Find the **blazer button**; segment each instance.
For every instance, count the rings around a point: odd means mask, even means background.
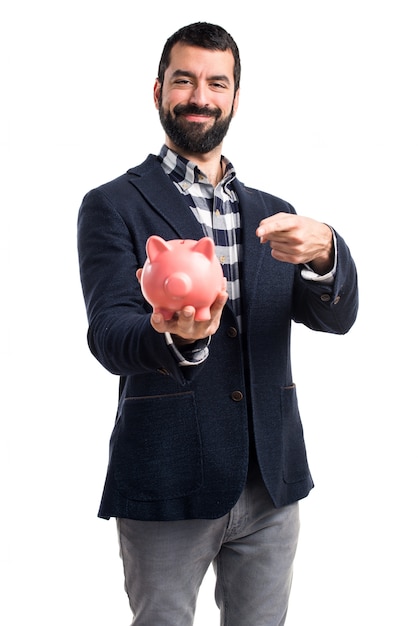
[[[241,391],[237,390],[233,392],[232,392],[231,396],[232,400],[238,402],[242,400],[243,399],[243,395]]]
[[[331,297],[329,294],[322,294],[320,297],[321,300],[325,302],[326,302],[330,301]]]
[[[236,337],[238,333],[236,328],[234,327],[229,327],[227,331],[227,333],[228,337],[233,338],[235,338]]]

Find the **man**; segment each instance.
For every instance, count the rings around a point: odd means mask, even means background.
[[[165,144],[158,156],[150,155],[146,161],[115,180],[87,194],[80,209],[78,234],[81,277],[89,321],[88,340],[92,353],[111,372],[120,376],[119,406],[110,446],[110,457],[99,517],[116,517],[128,596],[135,626],[191,626],[199,585],[212,562],[216,573],[216,599],[223,623],[232,626],[277,626],[285,623],[299,525],[298,502],[313,486],[306,455],[290,361],[290,329],[292,320],[324,332],[345,334],[355,321],[358,301],[355,267],[343,238],[328,226],[297,214],[284,200],[240,184],[231,163],[222,154],[222,142],[239,104],[240,55],[232,37],[218,26],[199,23],[184,27],[167,40],[162,55],[153,94],[165,135]],[[226,289],[221,291],[212,305],[210,321],[196,321],[194,307],[186,306],[166,322],[144,299],[137,281],[146,258],[145,243],[152,233],[167,239],[199,239],[206,235],[212,237],[226,277]]]

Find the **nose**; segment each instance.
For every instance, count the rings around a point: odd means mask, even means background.
[[[190,102],[194,104],[199,107],[209,106],[208,97],[208,91],[206,86],[204,83],[198,82],[194,87],[191,93]]]

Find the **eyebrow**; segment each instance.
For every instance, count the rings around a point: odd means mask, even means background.
[[[173,78],[183,76],[194,78],[196,77],[196,74],[187,70],[183,70],[179,69],[173,72],[172,77]],[[225,75],[212,75],[214,76],[210,76],[208,80],[215,81],[219,81],[226,82],[229,86],[230,82],[230,79]]]

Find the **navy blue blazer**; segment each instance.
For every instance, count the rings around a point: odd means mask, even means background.
[[[208,359],[198,366],[180,367],[168,347],[164,336],[154,331],[150,323],[150,307],[143,297],[134,272],[146,262],[145,242],[152,233],[167,239],[200,239],[204,233],[182,195],[176,192],[155,156],[151,155],[142,164],[116,179],[88,193],[83,200],[78,219],[78,242],[81,279],[88,317],[88,344],[93,354],[106,369],[120,377],[120,392],[115,425],[111,438],[108,470],[99,512],[100,517],[122,517],[146,520],[173,520],[193,518],[217,518],[227,513],[237,501],[247,479],[250,431],[263,479],[276,507],[304,498],[314,486],[308,465],[290,358],[291,321],[301,322],[313,330],[345,334],[355,321],[358,303],[356,269],[345,241],[337,234],[338,262],[334,284],[330,286],[301,279],[300,267],[274,260],[267,245],[261,245],[254,233],[261,219],[281,211],[295,212],[287,202],[234,181],[234,187],[239,197],[243,235],[242,296],[245,330],[238,334],[236,318],[227,303],[220,327],[210,342]]]

